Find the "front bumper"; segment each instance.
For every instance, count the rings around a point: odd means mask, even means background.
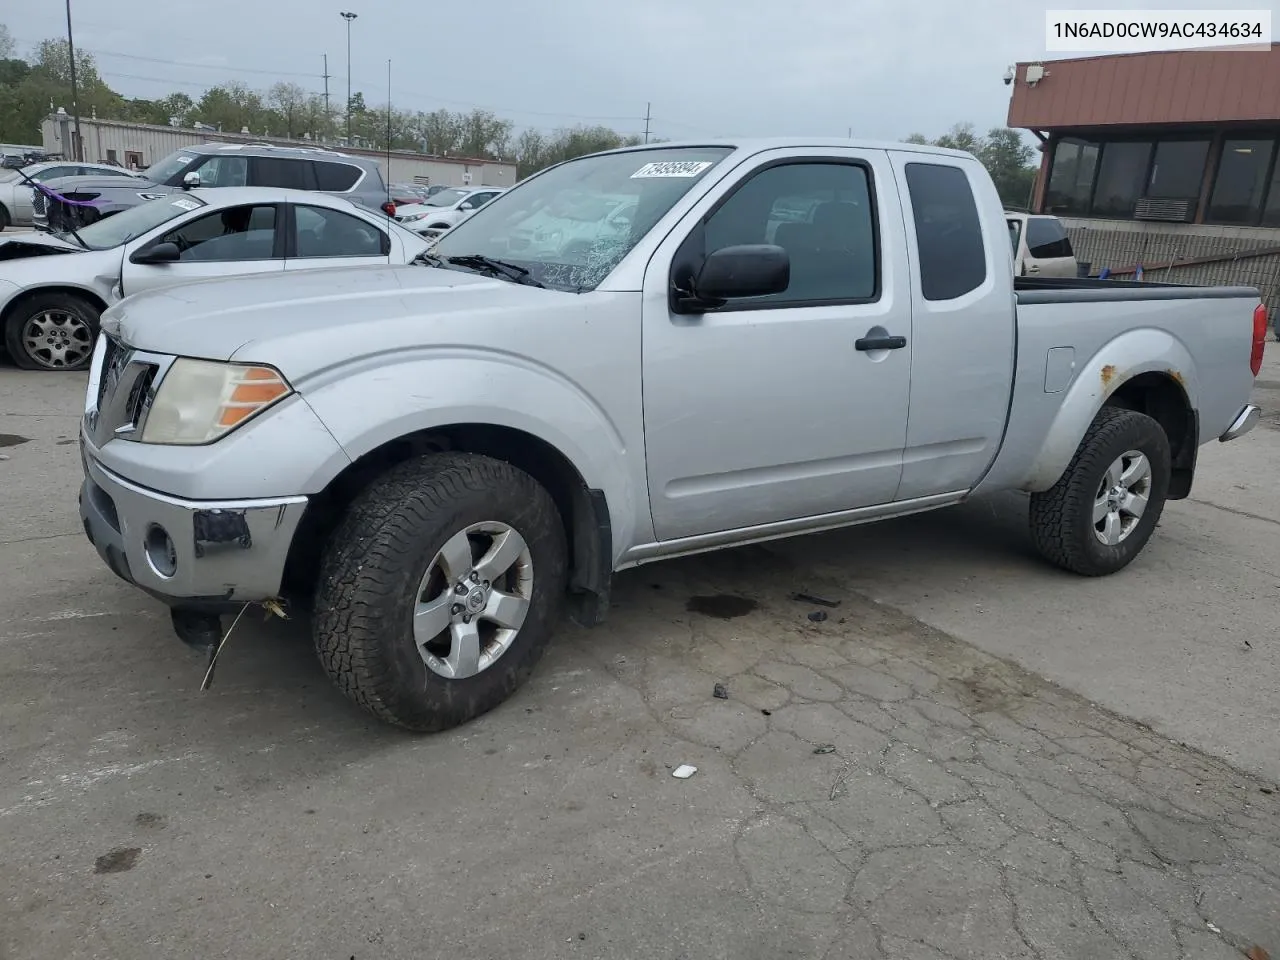
[[[309,501],[303,496],[238,501],[189,501],[167,496],[131,483],[86,455],[79,507],[85,533],[107,565],[124,580],[175,607],[216,608],[275,597],[279,593],[290,545]]]
[[[1259,407],[1248,403],[1239,413],[1230,426],[1219,438],[1222,443],[1238,438],[1250,432],[1259,422],[1261,412]]]

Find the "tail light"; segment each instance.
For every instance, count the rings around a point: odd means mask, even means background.
[[[1253,340],[1250,366],[1254,377],[1259,375],[1262,365],[1265,347],[1268,324],[1268,312],[1265,304],[1259,304],[1256,308],[1253,315]]]
[[[396,213],[396,204],[392,201],[389,200],[382,204],[381,207],[382,211],[390,217],[394,217]]]

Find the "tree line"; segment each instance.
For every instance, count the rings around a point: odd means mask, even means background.
[[[93,55],[85,51],[76,51],[76,67],[80,116],[192,128],[198,123],[229,133],[249,132],[263,137],[306,138],[332,144],[346,136],[346,115],[341,96],[330,100],[293,82],[277,82],[263,93],[235,81],[208,87],[198,98],[179,91],[157,99],[129,98],[116,92],[101,78]],[[642,138],[599,125],[568,127],[546,132],[531,128],[517,131],[514,123],[481,108],[468,111],[403,111],[386,104],[368,105],[361,91],[351,95],[351,130],[353,145],[515,162],[521,178],[549,165],[584,154],[640,143]],[[6,28],[0,24],[0,142],[39,143],[41,121],[60,104],[70,110],[70,56],[66,40],[48,39],[37,45],[28,59],[15,57],[15,46]],[[1035,171],[1030,165],[1035,152],[1014,129],[994,128],[982,136],[967,122],[932,140],[917,132],[906,139],[973,152],[988,169],[1005,204],[1027,204]]]
[[[198,123],[232,134],[244,130],[263,137],[304,139],[333,144],[346,138],[346,112],[342,96],[327,99],[293,82],[278,82],[262,92],[235,81],[211,86],[196,98],[181,91],[155,99],[124,97],[103,81],[92,53],[78,50],[75,58],[80,116],[192,128]],[[352,145],[379,150],[391,149],[515,162],[521,178],[556,162],[589,153],[642,142],[642,138],[599,125],[566,127],[547,132],[535,129],[516,130],[515,123],[479,108],[464,112],[399,110],[386,103],[368,105],[362,92],[354,92],[350,100]],[[28,58],[18,58],[8,30],[0,24],[0,143],[39,143],[41,121],[59,105],[70,111],[70,51],[65,40],[46,40],[37,45]]]

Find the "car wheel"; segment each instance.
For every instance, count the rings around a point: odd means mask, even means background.
[[[20,302],[8,312],[4,335],[7,352],[18,367],[29,370],[72,371],[83,370],[90,365],[101,310],[86,298],[73,294],[56,292],[36,295]]]
[[[9,226],[10,226],[12,222],[11,216],[7,208],[2,204],[0,204],[0,233]]]
[[[1031,495],[1030,526],[1036,548],[1047,560],[1064,569],[1085,576],[1104,576],[1123,569],[1140,553],[1153,532],[1163,510],[1171,476],[1171,456],[1168,438],[1159,423],[1144,414],[1120,408],[1104,408],[1092,423],[1066,471],[1051,489]]]
[[[527,474],[503,462],[471,454],[443,453],[416,458],[391,470],[362,493],[332,536],[322,560],[313,616],[315,646],[327,674],[350,699],[383,721],[415,731],[438,731],[455,727],[499,705],[526,680],[543,653],[555,625],[566,585],[567,549],[562,520],[549,494]]]

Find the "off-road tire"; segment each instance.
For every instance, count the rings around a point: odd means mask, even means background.
[[[22,301],[7,312],[4,322],[4,346],[13,363],[23,370],[40,370],[54,372],[72,372],[88,369],[91,364],[93,352],[93,342],[98,334],[101,309],[86,298],[75,294],[54,291],[38,294]],[[37,314],[47,310],[54,310],[71,314],[88,327],[90,338],[89,348],[80,361],[72,365],[53,367],[41,362],[29,354],[23,340],[23,331],[28,321]]]
[[[546,648],[557,622],[566,587],[567,547],[561,518],[551,496],[527,474],[501,461],[465,453],[437,453],[405,461],[375,481],[352,504],[324,550],[314,604],[313,625],[315,647],[326,673],[349,699],[385,722],[419,732],[442,731],[462,724],[501,704],[528,678]],[[445,541],[469,524],[497,520],[515,529],[529,546],[535,578],[528,613],[510,648],[488,668],[463,680],[448,679],[427,669],[415,645],[412,618],[418,589],[426,570]]]
[[[1171,474],[1171,456],[1168,438],[1158,422],[1144,414],[1125,409],[1108,407],[1101,410],[1090,426],[1065,472],[1049,490],[1031,494],[1030,529],[1035,547],[1046,560],[1072,573],[1093,577],[1109,575],[1123,569],[1142,551],[1158,522],[1166,500]],[[1102,543],[1095,534],[1092,516],[1094,500],[1106,471],[1115,460],[1131,449],[1145,454],[1151,466],[1151,488],[1147,507],[1132,532],[1116,546]]]

